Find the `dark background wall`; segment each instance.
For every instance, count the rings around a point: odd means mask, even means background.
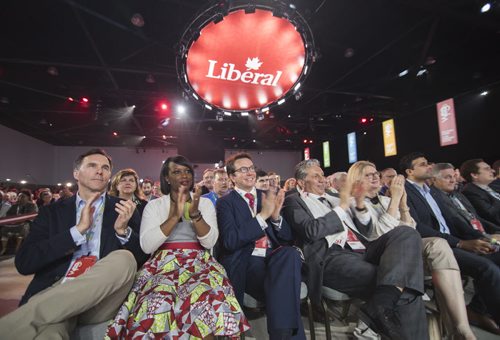
[[[500,144],[499,134],[500,126],[500,89],[495,90],[482,97],[479,93],[471,93],[454,98],[459,144],[444,147],[440,147],[436,108],[435,103],[424,107],[404,116],[394,116],[396,135],[397,149],[398,155],[385,158],[383,144],[382,125],[380,121],[365,125],[360,125],[356,131],[358,160],[369,160],[375,163],[380,170],[386,167],[393,167],[397,169],[399,160],[404,155],[413,151],[423,151],[431,162],[449,162],[459,167],[462,162],[471,158],[482,158],[490,164],[500,158],[499,148]],[[331,166],[325,169],[325,174],[330,174],[336,171],[340,171],[349,169],[347,146],[347,137],[345,133],[341,135],[333,135],[330,141]],[[311,148],[311,158],[316,158],[323,162],[322,140]]]

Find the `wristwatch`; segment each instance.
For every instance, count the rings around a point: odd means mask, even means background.
[[[124,235],[120,235],[117,233],[115,234],[119,237],[126,238],[128,239],[130,236],[132,232],[132,228],[131,227],[127,227],[126,231],[125,229],[125,233]]]

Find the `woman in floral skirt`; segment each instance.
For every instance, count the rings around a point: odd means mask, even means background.
[[[193,190],[193,167],[183,155],[167,158],[160,172],[162,197],[149,202],[143,212],[140,235],[141,247],[147,254],[153,254],[138,273],[133,288],[107,331],[105,339],[213,339],[215,335],[237,338],[250,327],[234,295],[233,289],[222,266],[211,256],[209,251],[217,241],[218,233],[215,209],[210,200],[201,197],[201,187],[197,187],[194,194],[189,193]]]

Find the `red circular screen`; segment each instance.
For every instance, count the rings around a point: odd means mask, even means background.
[[[212,22],[203,28],[197,41],[192,44],[188,52],[186,64],[187,78],[196,93],[207,102],[222,109],[242,111],[261,108],[277,100],[290,90],[300,76],[305,63],[305,47],[302,37],[288,20],[282,18],[274,17],[270,11],[257,9],[255,13],[247,14],[242,10],[232,12],[225,17],[223,21],[216,24]]]

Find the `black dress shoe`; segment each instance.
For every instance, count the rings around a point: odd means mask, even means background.
[[[497,323],[492,319],[486,315],[482,314],[479,313],[469,308],[467,308],[467,316],[470,324],[478,327],[491,333],[498,335],[500,335],[500,329]]]
[[[371,305],[369,302],[360,307],[360,319],[374,331],[383,337],[391,339],[399,340],[407,338],[402,331],[402,326],[398,312],[393,309],[378,305]]]

